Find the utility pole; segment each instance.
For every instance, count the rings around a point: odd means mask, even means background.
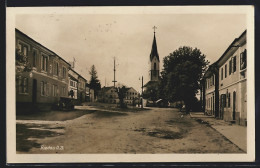
[[[115,79],[115,74],[116,70],[115,65],[115,56],[114,58],[114,70],[113,68],[114,72],[114,80],[112,81],[114,84],[114,88],[115,86],[116,81],[117,82]]]
[[[142,88],[141,93],[141,108],[143,108],[143,75],[142,77],[142,85],[141,90]]]
[[[143,95],[143,75],[142,77],[142,97]]]

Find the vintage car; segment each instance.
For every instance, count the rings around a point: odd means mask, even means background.
[[[73,101],[74,99],[66,97],[60,97],[60,99],[58,103],[54,105],[54,109],[59,110],[74,110],[74,103]]]

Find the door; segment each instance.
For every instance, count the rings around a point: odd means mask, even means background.
[[[233,95],[233,120],[236,120],[236,115],[235,117],[236,113],[236,93],[234,90]]]
[[[220,105],[220,119],[223,119],[224,108],[225,98],[225,97],[222,93],[220,100],[221,100]]]
[[[37,80],[35,79],[33,79],[33,83],[32,92],[32,103],[35,104],[37,103]]]
[[[213,94],[213,114],[215,117],[215,96]]]

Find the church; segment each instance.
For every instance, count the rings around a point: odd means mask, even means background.
[[[145,91],[146,90],[148,90],[146,89],[152,87],[158,83],[159,79],[160,71],[159,72],[160,68],[160,61],[158,52],[157,47],[155,32],[156,27],[154,25],[153,29],[154,27],[154,36],[151,50],[149,64],[150,62],[150,71],[149,76],[150,78],[148,82],[143,86]]]

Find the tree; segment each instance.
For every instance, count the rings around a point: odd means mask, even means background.
[[[197,100],[195,96],[200,88],[200,82],[209,62],[205,60],[206,55],[202,54],[200,50],[196,48],[194,49],[190,47],[184,46],[176,50],[172,53],[165,57],[163,61],[164,65],[163,66],[162,77],[162,81],[161,83],[163,87],[159,87],[164,90],[165,95],[168,100],[175,101],[184,101],[186,109],[187,114],[194,106]]]
[[[143,93],[143,98],[153,101],[154,106],[155,105],[155,101],[159,99],[160,95],[158,93],[159,83],[157,82],[150,82],[146,87],[145,91]]]
[[[31,64],[29,63],[28,58],[25,54],[18,49],[16,49],[16,57],[15,61],[16,65],[16,73],[29,72],[32,70]]]
[[[118,91],[118,95],[120,108],[126,108],[126,106],[124,102],[124,100],[126,93],[126,88],[124,85],[121,89],[119,86]]]
[[[90,72],[89,70],[89,74],[91,75],[89,86],[91,90],[92,88],[94,91],[94,97],[96,100],[98,93],[98,91],[101,90],[101,85],[99,80],[98,79],[97,72],[94,65],[92,65],[91,70]]]

